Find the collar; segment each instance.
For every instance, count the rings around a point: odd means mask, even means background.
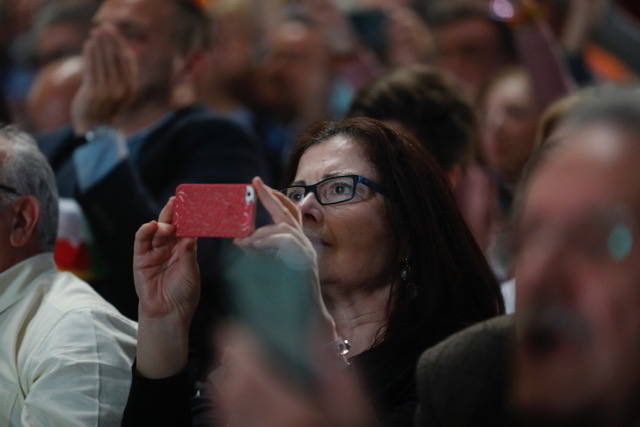
[[[52,252],[45,252],[31,257],[19,263],[0,273],[0,313],[23,297],[24,294],[31,291],[30,285],[41,275],[48,272],[56,272],[56,267]]]

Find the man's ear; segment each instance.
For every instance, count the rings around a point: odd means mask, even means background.
[[[209,57],[208,52],[202,50],[192,52],[181,58],[175,59],[174,66],[175,73],[172,91],[171,100],[172,106],[176,108],[181,108],[195,103],[199,100],[198,89],[203,77],[203,72],[207,70],[209,65]]]
[[[10,234],[10,243],[13,247],[18,248],[24,247],[31,242],[40,218],[40,202],[33,196],[21,196],[13,203],[12,210],[13,216]]]
[[[210,61],[209,57],[210,55],[208,51],[203,49],[198,49],[192,51],[181,57],[174,58],[174,68],[176,83],[180,83],[186,81],[192,81],[207,68]]]

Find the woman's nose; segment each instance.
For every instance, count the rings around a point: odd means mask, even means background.
[[[305,195],[303,199],[299,202],[298,206],[300,210],[302,216],[303,222],[308,221],[318,222],[322,220],[323,217],[322,206],[317,199],[315,193],[311,192]]]

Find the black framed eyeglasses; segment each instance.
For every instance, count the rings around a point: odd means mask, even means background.
[[[295,203],[300,203],[309,192],[313,192],[316,198],[321,205],[328,205],[346,202],[351,200],[355,197],[358,184],[363,184],[380,194],[385,195],[385,191],[379,184],[359,175],[346,175],[327,178],[311,185],[292,185],[279,190]]]
[[[7,192],[16,196],[20,196],[21,195],[15,188],[2,184],[0,184],[0,190],[3,190]]]

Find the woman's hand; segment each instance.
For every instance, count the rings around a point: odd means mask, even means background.
[[[137,369],[143,375],[149,378],[160,378],[172,375],[178,372],[186,365],[188,350],[188,333],[191,320],[198,304],[200,292],[200,280],[196,254],[196,240],[192,238],[177,238],[175,227],[171,223],[174,201],[172,197],[159,215],[159,220],[143,224],[135,235],[133,269],[135,285],[139,300],[139,322],[137,360]]]
[[[200,291],[200,280],[196,254],[196,242],[194,238],[177,238],[175,226],[170,224],[173,211],[174,200],[172,196],[161,212],[158,220],[142,225],[136,234],[134,246],[134,277],[136,289],[139,299],[139,315],[144,317],[161,318],[170,316],[177,317],[185,323],[189,323],[198,303]]]
[[[318,273],[317,255],[313,246],[302,230],[302,216],[296,205],[283,194],[265,185],[260,178],[254,178],[252,183],[256,190],[257,196],[271,216],[274,223],[260,228],[247,238],[234,240],[235,244],[244,249],[266,251],[274,253],[288,267],[299,270],[308,270],[314,293],[323,322],[327,327],[330,339],[337,338],[334,320],[327,310],[321,295]]]

